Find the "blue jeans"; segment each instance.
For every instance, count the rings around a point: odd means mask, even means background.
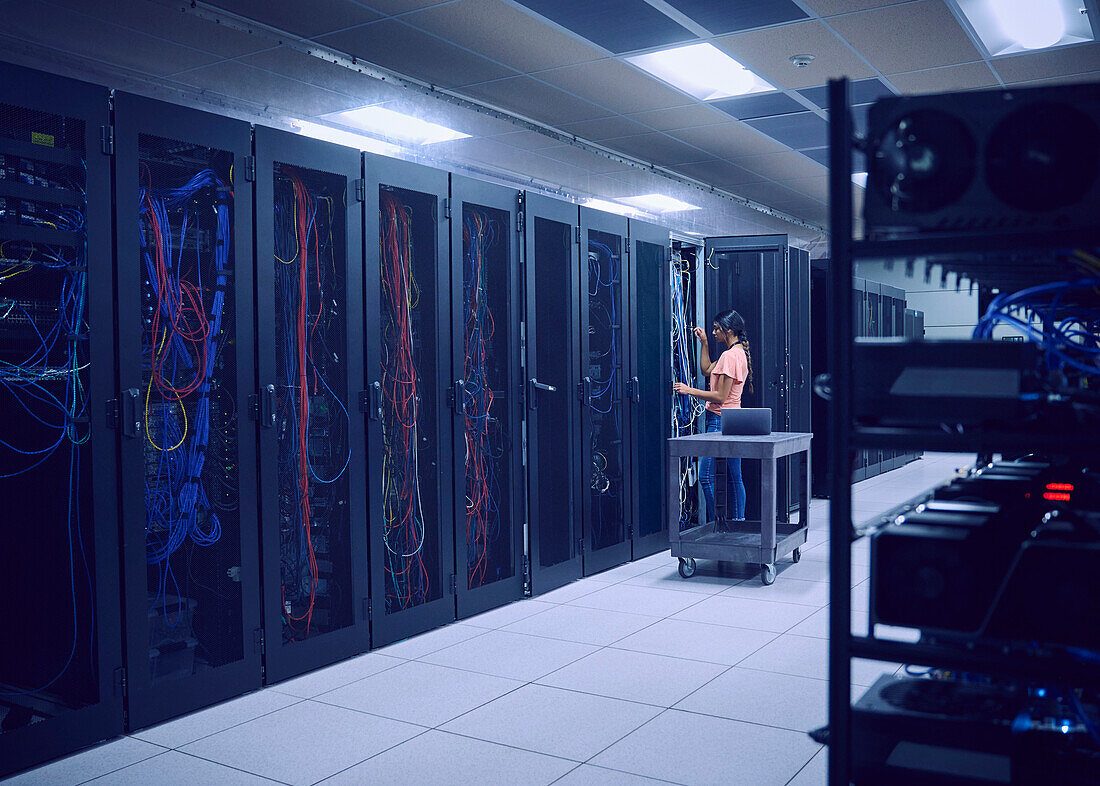
[[[728,458],[724,460],[727,468],[727,498],[731,506],[730,515],[731,520],[745,520],[746,492],[741,473],[741,458]],[[700,462],[700,482],[706,503],[707,521],[716,521],[715,486],[715,457],[701,457]],[[705,417],[705,432],[714,433],[721,431],[721,420],[720,415],[707,411]]]

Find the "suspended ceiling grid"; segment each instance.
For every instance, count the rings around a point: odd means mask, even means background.
[[[865,105],[882,95],[1100,79],[1100,45],[1095,43],[996,58],[987,57],[943,0],[600,0],[449,0],[445,3],[414,0],[213,0],[208,4],[547,125],[631,157],[666,168],[819,225],[827,224],[824,83],[839,74],[852,77],[854,100]],[[397,89],[302,53],[298,48],[224,27],[190,13],[185,4],[153,0],[0,0],[5,22],[0,38],[13,42],[4,58],[27,61],[63,52],[62,64],[126,76],[129,82],[198,95],[274,119],[311,118],[375,102],[413,112],[472,134],[472,138],[432,147],[431,156],[473,162],[530,176],[538,184],[613,198],[650,190],[702,203],[705,210],[669,215],[670,223],[706,231],[742,231],[748,225],[787,232],[792,226],[715,199],[545,135]],[[625,56],[696,41],[709,41],[779,88],[779,92],[703,103],[649,76],[624,60]],[[788,57],[804,52],[816,56],[809,68],[794,68]],[[813,239],[814,232],[795,227],[794,234]]]

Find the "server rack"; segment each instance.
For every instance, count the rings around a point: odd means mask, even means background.
[[[668,403],[672,382],[669,337],[671,329],[671,301],[669,271],[671,249],[668,229],[629,218],[627,263],[629,346],[626,391],[630,440],[631,514],[629,518],[633,560],[668,549],[668,527],[666,511],[667,477],[667,437],[672,427]]]
[[[525,329],[526,363],[526,428],[530,586],[532,594],[541,594],[581,576],[583,547],[581,501],[583,491],[580,454],[580,398],[577,394],[580,374],[580,253],[575,239],[579,230],[577,205],[527,192],[521,211],[524,224],[526,303]]]
[[[582,401],[581,474],[583,479],[584,573],[589,575],[631,560],[633,534],[630,527],[632,494],[630,462],[633,449],[626,400],[630,325],[629,300],[629,266],[623,263],[628,247],[627,218],[581,207],[579,242],[581,258],[581,391]]]
[[[753,375],[753,391],[746,387],[743,393],[742,405],[764,407],[772,409],[773,431],[810,432],[810,389],[808,375],[803,372],[809,365],[809,343],[806,339],[809,315],[809,265],[807,251],[788,247],[786,235],[707,238],[705,244],[708,261],[706,291],[708,317],[733,307],[745,318],[750,341]],[[793,464],[787,459],[779,462],[777,476],[777,511],[782,521],[798,510],[798,500],[790,482]],[[759,485],[759,469],[754,462],[743,462],[743,477],[748,489]],[[751,520],[759,517],[759,500],[749,491],[745,516]],[[714,348],[710,356],[715,359],[718,353]]]
[[[449,584],[454,564],[452,461],[452,422],[446,404],[451,377],[451,298],[449,274],[448,172],[364,153],[365,343],[365,387],[360,399],[367,410],[367,498],[369,503],[372,645],[376,648],[455,620],[455,601]]]
[[[254,138],[256,159],[255,224],[259,433],[260,504],[263,559],[263,613],[265,633],[265,680],[274,682],[367,650],[370,644],[363,415],[356,403],[363,376],[362,213],[356,194],[362,167],[360,151],[258,126]]]
[[[5,646],[0,647],[0,777],[121,733],[123,726],[121,620],[116,592],[119,582],[115,438],[104,413],[114,400],[114,343],[111,250],[109,149],[100,148],[101,135],[109,129],[107,89],[0,63],[0,283],[0,495],[7,509],[0,530],[0,551],[9,557],[0,576],[0,588],[6,598]]]
[[[673,240],[669,267],[669,299],[671,311],[671,322],[669,326],[670,376],[672,382],[682,382],[696,388],[703,388],[705,384],[699,369],[698,343],[693,334],[695,326],[709,327],[705,310],[703,279],[704,259],[702,246]],[[700,525],[699,512],[705,509],[699,482],[699,459],[691,457],[680,458],[680,529]],[[704,407],[703,402],[688,397],[671,394],[671,410],[669,418],[669,436],[678,437],[702,432]]]
[[[522,438],[522,377],[520,342],[522,294],[519,260],[518,191],[452,174],[450,183],[449,214],[451,221],[451,327],[453,395],[455,570],[451,579],[459,619],[522,597],[524,590],[523,572],[525,507]]]
[[[136,729],[260,686],[263,642],[259,603],[255,421],[250,418],[250,395],[254,393],[251,131],[247,124],[119,92],[115,98],[115,159],[118,331],[125,606],[129,727]]]

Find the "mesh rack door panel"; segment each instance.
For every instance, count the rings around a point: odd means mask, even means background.
[[[665,440],[669,430],[670,412],[668,405],[669,377],[664,359],[667,343],[666,306],[662,301],[666,291],[664,286],[666,246],[638,240],[635,245],[637,259],[633,261],[636,298],[636,367],[632,369],[632,376],[637,380],[633,410],[636,468],[635,478],[638,508],[635,515],[638,537],[656,535],[667,527],[667,515],[664,504],[665,486],[664,463],[661,459],[667,449]]]
[[[148,134],[138,134],[139,199],[136,208],[140,237],[141,293],[141,403],[145,425],[143,440],[144,505],[146,524],[148,679],[154,686],[238,661],[244,657],[241,584],[241,531],[239,478],[234,285],[232,153]]]
[[[670,281],[671,327],[669,343],[671,352],[671,377],[674,382],[681,382],[696,388],[701,386],[698,361],[699,344],[693,334],[695,325],[707,328],[707,324],[697,313],[697,291],[701,283],[697,276],[697,248],[685,245],[674,249],[669,271]],[[679,458],[680,495],[679,502],[681,531],[705,523],[699,518],[702,512],[698,457]],[[673,437],[687,436],[702,432],[703,402],[688,396],[672,394],[671,415],[668,434]]]

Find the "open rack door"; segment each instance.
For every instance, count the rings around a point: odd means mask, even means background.
[[[525,499],[522,448],[522,376],[520,346],[521,284],[517,219],[518,191],[452,174],[450,203],[451,237],[451,287],[454,460],[455,589],[457,617],[463,618],[523,597]]]
[[[367,532],[365,509],[364,426],[357,400],[363,374],[362,331],[362,210],[355,193],[362,169],[360,151],[258,126],[255,131],[256,173],[256,263],[260,489],[265,635],[265,681],[270,684],[369,649]]]
[[[580,398],[578,394],[580,343],[580,266],[577,239],[578,207],[574,204],[527,192],[524,203],[526,300],[525,337],[526,343],[526,429],[530,557],[530,585],[532,594],[541,594],[582,576],[581,495],[580,450]]]
[[[628,247],[627,218],[580,207],[581,302],[581,331],[582,437],[581,482],[584,531],[584,574],[590,575],[630,560],[632,549],[631,515],[630,436],[626,391],[629,344],[629,266],[625,263]]]
[[[0,649],[0,777],[116,735],[123,731],[122,660],[118,557],[116,443],[104,413],[114,397],[114,352],[109,149],[101,149],[101,134],[109,132],[107,89],[0,63],[0,229],[0,496],[4,505],[4,522],[0,526],[0,551],[5,557],[0,589],[6,599],[4,644]]]
[[[667,439],[672,427],[670,401],[672,381],[670,335],[671,330],[670,259],[671,246],[668,228],[629,219],[629,343],[630,347],[626,389],[629,407],[632,502],[632,558],[636,560],[669,548],[666,500],[667,490]]]
[[[361,398],[367,408],[368,466],[367,479],[370,531],[372,646],[379,647],[455,620],[455,603],[449,585],[454,563],[451,417],[447,407],[447,393],[451,378],[450,337],[449,225],[444,214],[449,184],[447,172],[401,161],[364,154],[364,204],[366,351],[365,388]]]
[[[254,388],[251,128],[245,123],[119,92],[115,100],[118,343],[122,430],[121,452],[128,705],[131,730],[249,691],[261,684],[262,629],[260,624],[255,422],[250,416]]]

